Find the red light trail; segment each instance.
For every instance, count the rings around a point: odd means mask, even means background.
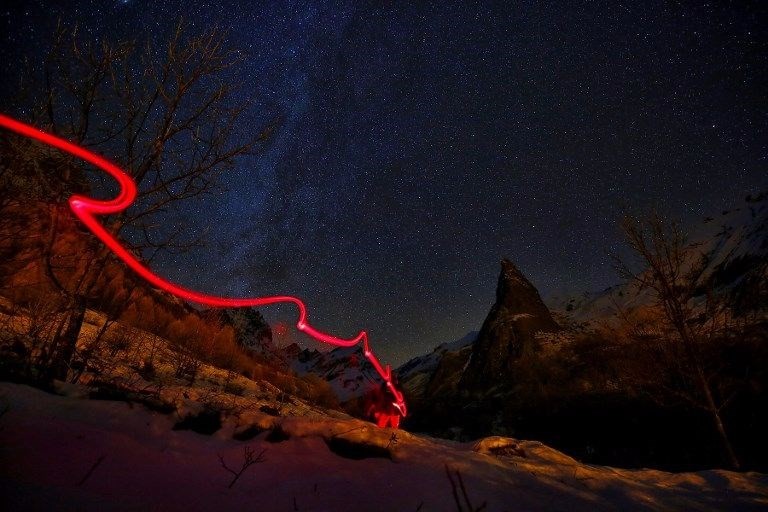
[[[349,339],[340,338],[317,330],[308,323],[306,306],[301,299],[290,295],[253,298],[230,298],[204,294],[175,284],[160,277],[145,266],[96,220],[97,215],[117,214],[129,207],[136,197],[137,191],[136,184],[130,176],[117,166],[104,158],[81,147],[4,115],[0,114],[0,126],[69,153],[99,168],[115,179],[121,188],[119,194],[111,200],[98,200],[73,194],[69,199],[69,204],[72,211],[82,223],[135,272],[151,284],[180,298],[200,304],[219,307],[255,307],[281,303],[292,303],[298,308],[299,316],[296,325],[298,330],[321,342],[343,347],[350,347],[362,342],[364,354],[384,381],[397,401],[393,403],[403,417],[407,414],[403,395],[393,383],[390,365],[383,367],[371,349],[367,333],[362,331],[354,337]]]

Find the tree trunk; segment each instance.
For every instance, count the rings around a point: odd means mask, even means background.
[[[85,350],[81,354],[82,363],[79,368],[77,368],[72,376],[71,383],[77,384],[80,378],[87,368],[88,365],[95,352],[99,351],[102,339],[111,324],[110,320],[106,319],[104,323],[96,335],[93,341],[89,343]],[[116,354],[112,353],[111,357],[113,360]]]
[[[52,363],[52,367],[49,374],[50,380],[55,379],[66,381],[72,358],[75,352],[78,339],[84,319],[86,306],[84,297],[77,295],[74,299],[74,305],[69,310],[66,328],[54,342],[56,349]]]
[[[729,465],[734,470],[740,470],[740,464],[732,446],[721,418],[720,413],[715,403],[711,390],[700,366],[697,366],[697,376],[701,390],[705,398],[707,406],[707,411],[711,416],[717,431]]]
[[[701,394],[703,394],[706,404],[705,408],[711,416],[720,439],[722,447],[725,453],[726,459],[732,470],[740,470],[740,465],[728,436],[720,415],[720,411],[715,402],[709,382],[705,375],[699,355],[696,351],[696,345],[692,342],[693,338],[688,331],[682,315],[678,315],[678,321],[677,328],[681,336],[687,356],[691,365],[695,368],[695,374]]]
[[[733,449],[718,411],[714,410],[710,412],[721,440],[728,462],[733,470],[740,470],[741,467],[738,459]]]

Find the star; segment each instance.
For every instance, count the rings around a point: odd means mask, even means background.
[[[365,327],[375,339],[387,339],[380,357],[393,365],[479,328],[492,302],[500,257],[509,257],[545,295],[600,290],[619,281],[606,250],[623,244],[616,226],[623,210],[660,205],[687,227],[767,187],[763,146],[768,130],[764,106],[766,35],[759,6],[658,9],[623,3],[526,6],[518,3],[465,7],[396,2],[385,6],[265,3],[225,0],[218,2],[145,2],[92,0],[86,10],[81,3],[62,3],[44,10],[11,5],[0,10],[0,63],[4,77],[19,77],[19,62],[28,61],[39,74],[58,19],[92,41],[149,40],[159,49],[181,15],[196,33],[216,25],[228,31],[227,43],[243,57],[222,79],[240,86],[232,101],[248,105],[247,121],[237,128],[240,137],[275,122],[269,143],[257,154],[238,160],[221,178],[220,209],[203,200],[169,213],[168,221],[189,223],[190,237],[207,233],[208,247],[182,254],[157,256],[156,265],[170,278],[194,279],[194,287],[222,293],[297,293],[332,332],[353,333]],[[14,102],[15,80],[3,80],[1,97],[8,106]],[[271,322],[289,321],[282,312],[263,311]],[[18,112],[32,112],[31,105],[19,105]]]

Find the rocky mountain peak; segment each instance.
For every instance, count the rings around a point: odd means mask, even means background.
[[[488,315],[473,346],[471,357],[461,378],[461,387],[473,390],[488,389],[509,380],[512,363],[520,357],[534,353],[538,348],[537,334],[541,332],[554,332],[560,329],[534,286],[511,261],[505,258],[501,262],[501,268],[496,291],[496,301]]]
[[[549,312],[542,301],[536,288],[525,277],[513,262],[505,258],[501,260],[501,272],[498,280],[496,292],[496,305],[501,305],[508,309],[510,312],[524,314],[531,313],[541,314],[543,316],[548,316]]]

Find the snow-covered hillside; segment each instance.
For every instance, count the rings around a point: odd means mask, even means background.
[[[437,367],[443,355],[447,352],[455,352],[473,343],[477,337],[478,331],[473,331],[468,333],[460,339],[450,342],[443,343],[435,348],[431,353],[416,357],[405,363],[396,370],[401,380],[406,380],[417,374],[424,373],[432,373]]]
[[[759,285],[757,281],[764,282],[768,277],[768,192],[755,197],[750,197],[739,207],[708,218],[690,231],[690,245],[697,260],[703,256],[706,265],[701,277],[701,281],[712,278],[718,288],[731,290],[747,284]],[[629,310],[649,302],[650,294],[646,291],[639,292],[634,283],[613,286],[600,292],[588,293],[570,297],[550,297],[548,302],[551,307],[576,322],[588,324],[607,321],[615,317],[618,309]]]
[[[308,349],[300,349],[297,344],[293,344],[283,349],[284,359],[290,368],[300,375],[315,374],[328,381],[341,403],[364,395],[369,390],[378,387],[381,383],[381,379],[373,367],[364,356],[362,346],[358,345],[351,347],[338,347],[326,352]]]
[[[461,353],[465,353],[467,361],[471,350],[471,346],[477,338],[478,332],[473,330],[460,339],[442,344],[435,348],[431,353],[416,357],[410,360],[396,370],[404,390],[408,393],[408,397],[417,400],[423,398],[429,384],[441,363],[446,356],[457,356]],[[460,377],[459,373],[456,378]]]
[[[278,417],[248,410],[227,416],[221,429],[209,436],[173,428],[180,418],[120,402],[98,401],[53,395],[21,385],[0,383],[0,462],[0,497],[4,510],[22,511],[33,510],[177,510],[185,512],[219,510],[300,511],[444,511],[457,509],[447,467],[463,503],[457,471],[472,505],[488,511],[545,510],[591,511],[602,510],[765,510],[768,505],[768,475],[719,471],[678,474],[649,470],[630,471],[582,464],[540,443],[489,437],[477,443],[456,443],[377,427],[357,420],[335,419],[320,413],[309,416]],[[247,468],[230,488],[234,476],[222,467],[222,462],[237,471],[242,465],[245,447],[263,455],[263,461]]]
[[[320,376],[329,382],[339,398],[343,402],[360,397],[370,390],[379,386],[382,380],[365,358],[361,346],[341,347],[325,352],[307,349],[300,349],[298,345],[294,344],[283,349],[284,359],[291,369],[302,375],[310,373]],[[409,382],[421,375],[432,375],[445,353],[457,351],[471,344],[477,336],[477,332],[471,332],[458,340],[444,343],[435,348],[432,353],[417,357],[407,362],[395,370],[398,379],[406,388]]]
[[[706,219],[700,233],[696,233],[694,239],[700,252],[707,255],[708,261],[706,277],[715,274],[721,286],[735,286],[746,277],[756,272],[766,275],[768,260],[768,192],[754,198],[749,197],[743,206],[730,211],[722,212],[719,217]]]

